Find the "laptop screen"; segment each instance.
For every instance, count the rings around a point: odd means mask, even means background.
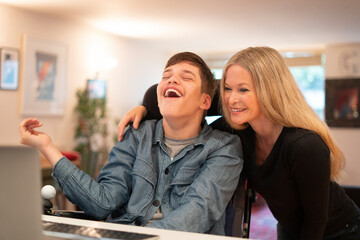
[[[41,217],[42,209],[42,202],[40,193],[41,185],[40,156],[36,149],[20,146],[0,146],[0,190],[1,194],[0,201],[0,206],[1,210],[0,219],[1,224],[0,239],[42,239]]]

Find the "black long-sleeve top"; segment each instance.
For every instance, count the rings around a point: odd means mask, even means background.
[[[262,165],[257,165],[255,157],[255,133],[249,125],[245,130],[237,131],[231,129],[224,119],[220,118],[211,125],[215,128],[238,134],[241,138],[245,162],[243,170],[252,186],[266,201],[272,213],[279,223],[289,232],[303,239],[321,239],[325,236],[335,232],[343,227],[352,220],[354,213],[354,204],[337,183],[330,180],[330,155],[328,147],[317,134],[305,129],[284,127],[268,157]],[[156,84],[146,92],[142,103],[148,110],[147,118],[162,118],[157,107],[156,90]],[[213,100],[212,107],[208,110],[208,115],[218,115],[218,93]]]

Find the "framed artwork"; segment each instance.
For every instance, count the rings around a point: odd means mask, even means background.
[[[106,99],[106,96],[107,82],[103,80],[95,79],[88,79],[87,82],[87,86],[86,86],[89,96],[90,99]]]
[[[39,116],[43,115],[52,116],[59,116],[63,114],[64,110],[66,83],[66,71],[67,55],[66,46],[62,44],[34,38],[23,35],[23,50],[24,54],[23,65],[23,80],[22,109],[22,114],[26,116]]]
[[[18,88],[19,72],[19,52],[17,49],[7,48],[2,48],[0,49],[1,61],[0,60],[1,64],[0,72],[1,76],[0,83],[0,89],[7,90],[17,90]]]
[[[329,126],[338,127],[360,127],[359,105],[360,91],[360,79],[330,79],[325,81],[325,117],[326,121]]]

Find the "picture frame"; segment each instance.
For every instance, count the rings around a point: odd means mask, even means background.
[[[360,96],[360,78],[353,78],[351,79],[327,79],[325,82],[325,115],[326,123],[331,127],[359,128],[360,126],[359,104]]]
[[[88,92],[90,100],[91,99],[106,99],[107,86],[107,82],[105,80],[95,79],[88,79],[87,81],[86,88]]]
[[[23,116],[60,116],[64,114],[64,109],[66,90],[66,78],[67,50],[66,45],[59,43],[35,38],[24,35],[22,39],[22,44],[24,56],[23,59],[23,76],[22,81],[23,85],[21,110]]]
[[[0,68],[0,89],[3,90],[17,90],[18,88],[19,76],[19,62],[20,62],[18,49],[10,48],[1,48],[0,51],[0,63],[1,61]]]

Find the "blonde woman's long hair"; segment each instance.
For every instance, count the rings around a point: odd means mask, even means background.
[[[282,125],[286,127],[296,127],[310,130],[316,133],[321,137],[328,147],[330,151],[330,159],[331,179],[335,180],[340,177],[340,172],[344,165],[344,155],[331,136],[328,126],[318,116],[307,103],[296,83],[282,56],[274,49],[267,47],[252,47],[242,50],[231,57],[224,67],[223,76],[220,85],[220,92],[223,114],[227,122],[235,129],[242,129],[246,127],[247,123],[241,125],[231,122],[230,113],[224,102],[224,90],[227,73],[228,68],[233,65],[238,65],[246,69],[250,74],[254,83],[256,92],[261,110],[265,117],[274,123]]]

